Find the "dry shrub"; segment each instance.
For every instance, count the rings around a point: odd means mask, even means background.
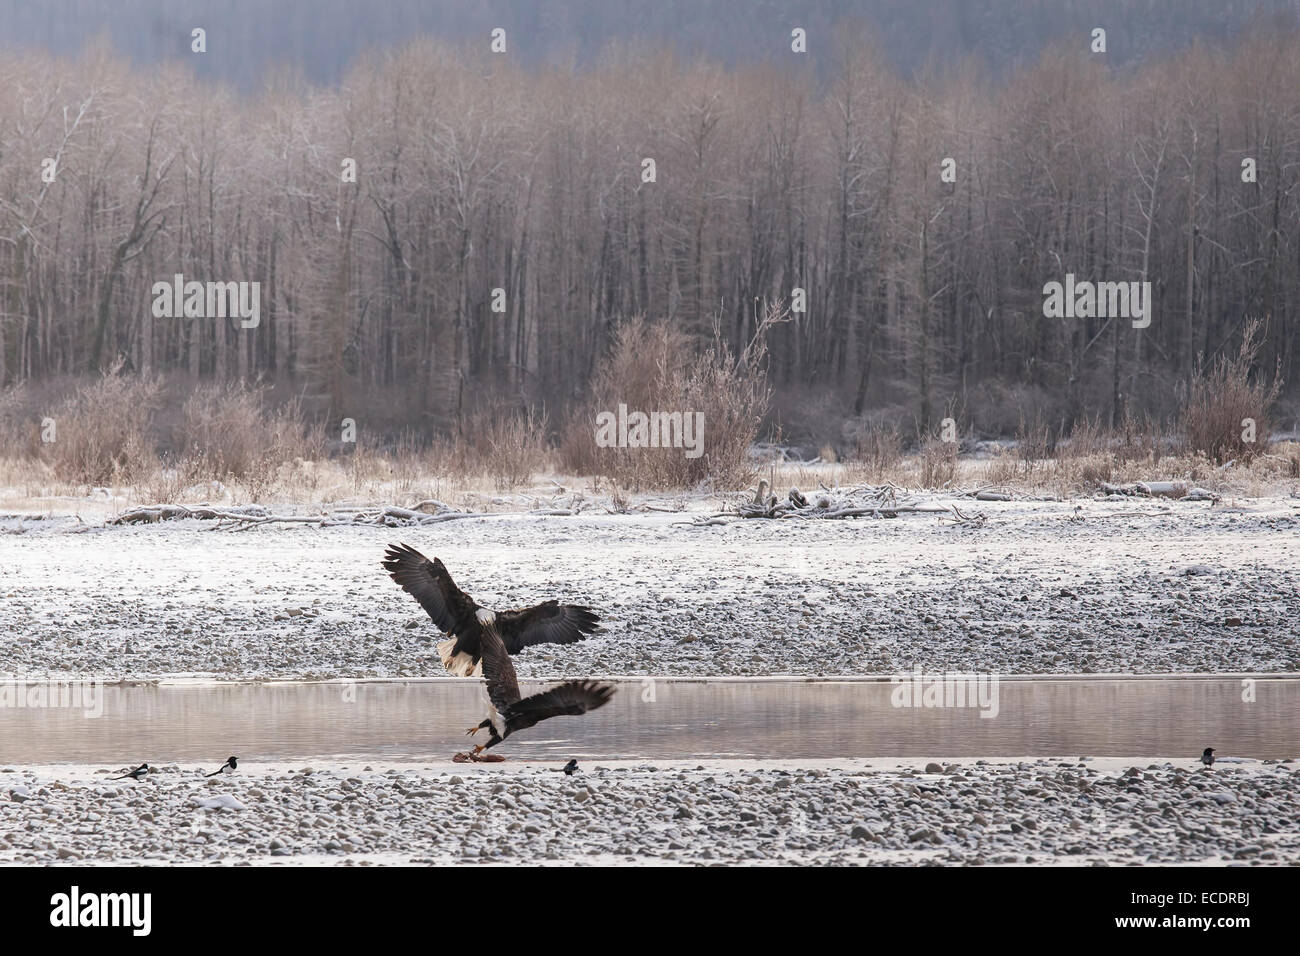
[[[920,449],[921,487],[931,489],[949,486],[955,480],[957,464],[957,443],[947,442],[931,437],[923,442]]]
[[[1058,459],[1082,459],[1111,453],[1111,436],[1106,429],[1101,426],[1099,418],[1081,418],[1074,422],[1067,439],[1057,442],[1055,450]]]
[[[1263,343],[1258,337],[1262,326],[1257,319],[1246,323],[1239,352],[1234,356],[1221,356],[1207,369],[1199,361],[1190,380],[1182,390],[1182,428],[1189,453],[1202,453],[1218,463],[1233,459],[1247,461],[1267,450],[1269,430],[1269,413],[1281,390],[1280,359],[1271,384],[1266,385],[1259,377],[1252,381],[1251,371]],[[1255,441],[1249,442],[1242,437],[1246,418],[1255,421]]]
[[[1275,446],[1275,450],[1279,453],[1284,463],[1285,473],[1288,478],[1300,478],[1300,442],[1286,442]]]
[[[463,482],[473,474],[475,469],[470,447],[464,442],[441,437],[435,439],[429,446],[425,456],[427,463],[425,471],[436,479]]]
[[[408,495],[414,492],[420,486],[428,468],[425,458],[426,448],[414,431],[406,429],[401,431],[389,451],[389,472],[395,491]]]
[[[982,480],[983,484],[1001,486],[1016,483],[1021,479],[1021,467],[1019,459],[1014,450],[1008,449],[1002,449],[987,463]]]
[[[1052,430],[1042,419],[1041,415],[1036,414],[1032,421],[1027,422],[1022,413],[1016,433],[1015,453],[1020,465],[1024,478],[1029,479],[1039,472],[1045,470],[1055,452],[1056,437]]]
[[[350,480],[353,493],[359,495],[376,493],[381,476],[380,459],[372,442],[363,435],[358,435],[356,441],[350,444],[350,450],[347,454],[345,470]]]
[[[637,317],[618,328],[610,353],[594,377],[591,402],[581,407],[570,421],[560,446],[563,467],[572,473],[604,476],[631,490],[699,487],[706,483],[718,489],[747,486],[755,473],[747,452],[756,438],[770,398],[764,370],[766,328],[785,319],[780,305],[769,308],[752,342],[738,355],[732,354],[715,330],[714,344],[695,358],[687,336],[664,322],[652,323]],[[683,447],[602,447],[596,444],[596,416],[604,411],[617,416],[620,404],[629,412],[680,414],[683,424],[689,414],[703,414],[703,430],[693,438],[701,443],[702,455],[689,459]]]
[[[1057,442],[1055,446],[1055,477],[1060,485],[1069,489],[1095,490],[1101,483],[1113,481],[1115,476],[1115,458],[1110,434],[1101,425],[1099,419],[1082,418],[1074,422],[1067,439]]]
[[[1059,470],[1060,464],[1053,460],[1057,445],[1056,436],[1051,428],[1043,422],[1041,414],[1036,414],[1032,421],[1027,421],[1022,410],[1015,434],[1014,447],[1001,449],[986,467],[984,477],[985,483],[998,485],[1021,484],[1042,484],[1054,467]]]
[[[600,453],[610,450],[599,448],[594,442],[594,419],[589,406],[582,406],[582,410],[576,412],[571,416],[560,437],[558,452],[561,468],[568,474],[592,476],[597,479],[597,487],[602,473],[602,460]]]
[[[1058,476],[1063,484],[1069,487],[1090,491],[1097,489],[1101,484],[1113,482],[1116,477],[1116,468],[1113,456],[1107,453],[1066,458],[1058,461]]]
[[[180,439],[181,459],[192,457],[202,463],[200,470],[219,480],[236,479],[259,486],[273,485],[273,475],[281,464],[320,455],[322,443],[319,433],[305,425],[299,404],[295,398],[276,410],[268,407],[266,389],[236,384],[198,386],[183,405]]]
[[[549,449],[547,441],[547,419],[544,412],[527,409],[497,407],[482,410],[471,417],[469,431],[472,438],[468,456],[474,470],[489,475],[499,490],[507,490],[526,483],[535,471],[545,467],[549,459]]]
[[[902,436],[896,425],[880,421],[864,421],[850,431],[849,439],[852,444],[854,461],[862,466],[873,480],[880,480],[886,472],[898,465],[902,458]]]
[[[199,457],[192,455],[185,455],[172,462],[163,463],[140,481],[137,492],[142,501],[152,504],[168,504],[181,502],[188,498],[192,489],[209,481],[211,476],[204,461]]]
[[[89,485],[130,484],[150,474],[157,461],[150,438],[152,421],[159,402],[161,383],[155,379],[139,379],[121,375],[120,363],[91,384],[81,386],[58,406],[52,417],[55,421],[55,441],[41,446],[57,477],[67,483]]]

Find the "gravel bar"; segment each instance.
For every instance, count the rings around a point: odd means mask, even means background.
[[[725,526],[689,527],[689,513],[564,517],[491,516],[416,529],[275,527],[233,532],[195,521],[61,533],[34,531],[0,536],[0,676],[138,678],[196,675],[235,679],[434,676],[441,673],[431,622],[378,566],[386,544],[402,540],[445,561],[459,585],[488,607],[509,608],[553,597],[598,608],[607,630],[577,645],[533,647],[515,659],[521,677],[551,678],[576,675],[829,676],[956,670],[1005,674],[1300,672],[1300,501],[1277,498],[1234,509],[1184,502],[1081,501],[961,503],[987,519],[982,526],[952,526],[930,515],[848,520],[734,520]]]
[[[1300,775],[1293,761],[1202,768],[1190,760],[1143,762],[1079,758],[941,763],[714,761],[707,764],[592,763],[570,778],[545,764],[390,766],[342,763],[312,767],[242,763],[238,776],[204,780],[196,768],[164,767],[143,782],[108,780],[117,768],[61,767],[0,770],[0,864],[513,864],[920,864],[971,865],[1294,864],[1300,861]]]

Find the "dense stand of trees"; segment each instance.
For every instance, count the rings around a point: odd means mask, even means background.
[[[1247,34],[1228,53],[1195,48],[1144,67],[1114,71],[1082,36],[1008,77],[988,81],[973,67],[905,81],[851,28],[838,30],[831,63],[813,71],[799,55],[747,68],[612,51],[593,70],[525,69],[479,45],[459,51],[425,40],[359,61],[337,87],[281,82],[256,95],[239,95],[174,67],[134,69],[98,46],[73,61],[7,53],[0,61],[0,386],[91,372],[122,360],[130,372],[222,381],[273,381],[334,416],[383,404],[389,425],[453,431],[483,402],[500,399],[562,410],[579,402],[619,322],[637,314],[670,321],[702,350],[719,334],[736,349],[752,338],[764,303],[806,291],[806,309],[769,331],[770,380],[780,397],[820,395],[818,406],[845,417],[885,407],[925,424],[953,411],[977,427],[1004,427],[1003,407],[1112,421],[1128,412],[1167,412],[1175,383],[1204,358],[1232,348],[1248,316],[1268,321],[1260,367],[1293,380],[1300,286],[1300,32],[1276,27]],[[1154,301],[1150,328],[1101,319],[1044,319],[1042,286],[1070,272],[1082,279],[1151,281]],[[237,320],[154,318],[152,285],[179,272],[188,280],[261,282],[261,325],[244,330]],[[956,160],[956,183],[939,179],[944,158]],[[1242,182],[1242,160],[1255,160],[1257,181]],[[644,159],[654,159],[657,181],[643,182]],[[43,160],[55,160],[54,182],[42,180]],[[356,182],[342,177],[346,159],[356,160]],[[493,311],[494,289],[504,289],[504,312]]]

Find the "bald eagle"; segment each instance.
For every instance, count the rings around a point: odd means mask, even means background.
[[[553,599],[526,609],[496,612],[482,607],[457,587],[440,559],[430,560],[410,546],[389,545],[382,564],[394,581],[417,600],[440,630],[451,636],[437,645],[440,658],[446,670],[455,676],[473,676],[481,672],[482,635],[486,627],[494,624],[507,653],[514,654],[529,646],[544,643],[572,644],[599,630],[599,616],[586,606],[561,604]]]
[[[615,690],[615,685],[588,680],[568,681],[550,689],[522,699],[515,671],[506,647],[492,622],[487,622],[482,629],[480,647],[490,706],[489,716],[466,732],[471,736],[484,728],[490,735],[487,743],[475,746],[470,753],[455,755],[457,761],[501,759],[482,753],[517,731],[531,727],[543,720],[560,715],[580,715],[608,704]]]

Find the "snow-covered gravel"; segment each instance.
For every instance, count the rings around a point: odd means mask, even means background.
[[[570,779],[558,772],[559,764],[242,766],[235,777],[203,780],[194,768],[165,767],[144,782],[111,781],[105,768],[0,768],[0,863],[252,863],[256,864],[553,863],[703,864],[718,863],[1167,864],[1300,863],[1300,773],[1293,762],[1202,768],[1193,762],[1066,758],[1014,762],[892,763],[885,761],[646,763],[593,763]]]
[[[385,544],[401,540],[444,559],[459,584],[487,606],[511,607],[552,597],[592,605],[604,615],[607,631],[572,647],[540,646],[516,658],[520,676],[546,678],[580,674],[733,675],[839,675],[951,670],[1026,673],[1278,672],[1300,670],[1300,500],[1280,498],[1212,508],[1206,503],[1098,500],[960,504],[988,518],[983,527],[945,525],[930,514],[884,520],[734,520],[725,526],[688,527],[690,515],[491,516],[416,529],[269,527],[233,532],[196,522],[66,532],[69,522],[10,522],[24,533],[0,534],[0,675],[109,678],[199,674],[242,679],[433,675],[439,673],[433,625],[378,567]]]

